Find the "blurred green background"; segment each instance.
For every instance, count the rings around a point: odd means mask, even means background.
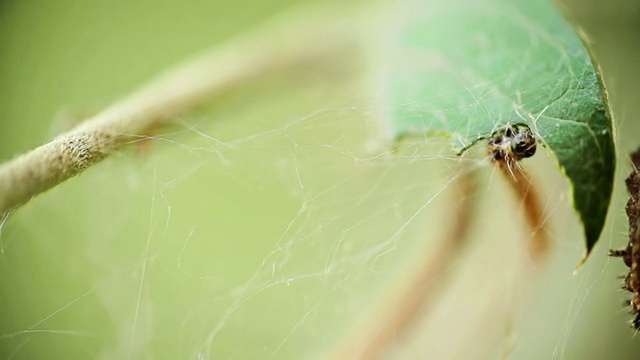
[[[375,89],[364,58],[268,76],[178,120],[180,124],[159,133],[155,140],[130,147],[35,200],[8,218],[0,236],[0,357],[16,359],[50,358],[271,359],[327,358],[335,348],[358,336],[364,319],[399,288],[414,264],[423,261],[449,222],[446,211],[457,200],[449,179],[461,161],[445,156],[448,142],[415,143],[393,156],[380,156]],[[618,132],[619,164],[616,192],[603,238],[577,276],[571,274],[583,251],[580,227],[570,207],[568,187],[548,155],[537,156],[527,165],[543,189],[555,246],[551,261],[535,274],[528,274],[521,227],[512,217],[516,204],[495,172],[481,165],[476,195],[477,209],[470,245],[448,271],[442,297],[408,337],[400,339],[388,358],[629,359],[640,353],[640,345],[629,326],[618,276],[626,271],[621,261],[607,258],[607,248],[626,244],[624,206],[627,197],[622,182],[630,169],[625,155],[638,146],[638,82],[640,71],[640,6],[633,2],[565,1],[566,11],[590,37],[609,89]],[[0,13],[0,159],[5,160],[34,147],[128,93],[173,64],[242,33],[296,3],[292,1],[139,1],[95,2],[1,2]]]

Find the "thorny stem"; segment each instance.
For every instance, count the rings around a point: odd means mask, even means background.
[[[514,160],[508,158],[497,162],[498,166],[507,181],[515,192],[517,197],[521,200],[522,207],[524,211],[525,219],[531,232],[531,240],[529,243],[530,254],[533,259],[539,261],[544,259],[549,252],[550,244],[544,225],[543,213],[543,209],[540,203],[539,196],[531,179],[524,169]]]
[[[299,10],[290,13],[243,37],[238,38],[212,51],[165,72],[136,92],[79,125],[49,142],[9,161],[0,165],[0,216],[25,203],[32,198],[78,174],[133,140],[149,134],[153,128],[169,122],[174,117],[208,101],[235,87],[277,70],[314,60],[320,56],[332,54],[341,49],[353,48],[359,27],[353,23],[353,17],[344,16],[336,19],[336,14],[323,14],[314,8],[311,14],[301,14]]]
[[[609,256],[620,257],[629,268],[629,272],[625,275],[622,289],[631,293],[631,297],[628,303],[631,309],[630,312],[633,317],[631,324],[634,329],[640,330],[640,170],[640,149],[638,149],[630,155],[634,167],[625,182],[630,197],[626,205],[625,209],[628,219],[628,244],[624,249],[616,250],[610,250]]]
[[[382,316],[374,320],[374,324],[358,339],[352,340],[333,357],[337,360],[357,359],[364,360],[380,359],[402,335],[406,334],[416,319],[420,319],[420,313],[424,313],[432,302],[437,298],[437,294],[444,282],[445,271],[457,257],[462,249],[472,219],[474,207],[475,179],[473,172],[465,172],[458,178],[452,188],[456,190],[456,197],[457,203],[448,219],[456,219],[451,221],[439,245],[435,250],[431,249],[420,260],[418,267],[412,269],[411,277],[401,290],[396,293],[388,306],[377,313]]]

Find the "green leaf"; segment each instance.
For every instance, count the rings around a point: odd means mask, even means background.
[[[596,243],[602,230],[611,196],[615,163],[615,150],[606,94],[588,52],[574,31],[553,6],[546,1],[510,1],[492,0],[455,2],[443,0],[429,3],[428,8],[413,10],[412,20],[402,24],[397,34],[398,51],[389,52],[400,55],[391,60],[389,79],[391,128],[395,137],[441,133],[450,134],[454,140],[455,151],[459,154],[506,124],[523,123],[533,129],[540,142],[555,155],[561,168],[572,184],[574,206],[583,223],[588,254]]]

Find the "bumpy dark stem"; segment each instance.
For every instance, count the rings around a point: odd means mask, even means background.
[[[640,173],[637,168],[640,167],[640,148],[637,151],[631,154],[631,159],[635,168],[626,180],[626,186],[630,196],[626,206],[626,213],[629,219],[628,244],[625,249],[617,250],[610,250],[610,256],[620,257],[624,260],[625,265],[629,267],[629,272],[624,278],[623,289],[631,292],[631,298],[629,304],[631,308],[630,312],[634,317],[632,321],[632,325],[636,330],[640,330]]]

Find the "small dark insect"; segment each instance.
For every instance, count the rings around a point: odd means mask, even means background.
[[[509,124],[495,131],[489,138],[487,149],[492,161],[501,172],[520,200],[524,211],[525,219],[531,231],[530,235],[529,250],[533,259],[538,260],[544,259],[548,253],[549,245],[549,240],[544,230],[545,213],[536,191],[534,183],[523,167],[518,164],[520,160],[531,157],[536,153],[537,141],[529,126],[522,124]]]
[[[633,317],[631,324],[634,329],[640,330],[640,173],[638,169],[640,166],[640,148],[630,155],[634,165],[634,169],[625,182],[630,198],[626,206],[626,213],[629,219],[629,241],[626,248],[619,250],[610,250],[609,255],[622,258],[626,266],[630,268],[629,273],[625,276],[622,288],[631,293],[631,297],[628,303],[631,308],[630,313]]]
[[[516,161],[533,156],[536,151],[536,139],[529,127],[522,124],[507,125],[507,126],[491,135],[489,142],[488,148],[493,161],[508,160],[514,160]]]

